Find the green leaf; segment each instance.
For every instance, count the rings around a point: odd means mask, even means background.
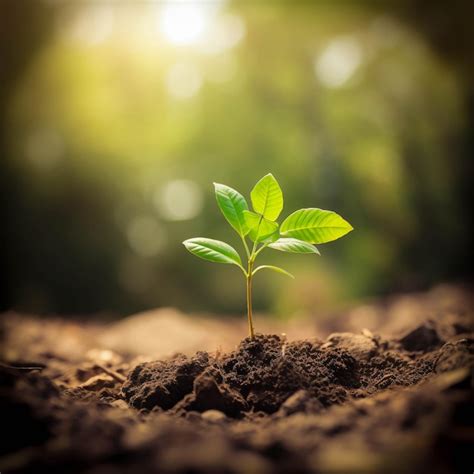
[[[315,208],[299,209],[288,216],[282,224],[280,230],[281,235],[287,237],[293,237],[311,243],[324,243],[336,240],[353,230],[353,227],[345,220],[335,212]]]
[[[235,264],[242,268],[241,258],[234,248],[224,242],[207,238],[192,238],[184,241],[183,243],[187,250],[198,257],[209,261],[218,263]]]
[[[237,231],[237,233],[243,237],[250,231],[246,223],[243,211],[248,209],[247,203],[244,197],[236,190],[228,186],[218,183],[214,183],[216,197],[218,205],[222,213],[231,226]]]
[[[281,268],[276,266],[268,265],[264,265],[257,267],[252,273],[252,275],[263,269],[267,269],[272,270],[279,273],[283,274],[290,277],[294,279],[295,278],[292,274]]]
[[[253,242],[261,242],[265,240],[277,232],[278,228],[278,224],[274,222],[270,221],[266,219],[262,216],[257,214],[250,211],[244,211],[245,220],[247,225],[249,229],[249,236]]]
[[[320,255],[319,250],[313,245],[307,242],[293,238],[281,238],[276,241],[268,245],[268,247],[274,249],[285,252],[305,254],[309,254],[311,253]]]
[[[262,243],[268,243],[266,244],[272,243],[278,240],[279,236],[279,233],[276,231],[270,235],[266,237],[261,240]]]
[[[251,192],[251,199],[254,211],[262,215],[267,219],[274,222],[280,214],[283,208],[283,196],[282,191],[278,183],[272,174],[268,174],[258,181]]]

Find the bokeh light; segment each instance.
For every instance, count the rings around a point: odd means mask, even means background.
[[[139,255],[145,257],[151,257],[156,256],[161,249],[165,241],[163,229],[162,231],[156,220],[151,217],[145,216],[136,216],[129,224],[127,230],[127,235],[131,248]]]
[[[329,43],[317,59],[315,63],[315,70],[318,78],[325,86],[332,87],[339,87],[345,84],[354,74],[361,63],[362,59],[362,52],[361,47],[356,38],[349,36],[348,37],[336,38]]]
[[[159,14],[159,23],[160,29],[167,41],[176,45],[185,45],[193,43],[200,39],[205,32],[209,20],[208,18],[209,12],[206,3],[195,3],[180,1],[177,1],[164,4]]]
[[[197,216],[202,211],[203,200],[202,191],[196,183],[190,180],[179,179],[166,182],[163,187],[157,189],[154,198],[154,202],[161,216],[165,219],[172,221],[188,220]]]

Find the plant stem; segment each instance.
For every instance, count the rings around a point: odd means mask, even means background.
[[[247,258],[250,258],[250,251],[247,243],[246,240],[245,236],[241,235],[241,237],[247,256]]]
[[[253,259],[253,255],[249,258],[248,265],[248,269],[246,279],[246,284],[247,306],[247,311],[249,331],[250,338],[253,339],[255,334],[254,333],[252,313],[252,283]]]
[[[269,244],[271,242],[266,242],[268,243],[264,243],[260,248],[258,248],[254,254],[254,259],[258,256],[260,252],[266,248]]]
[[[247,306],[247,311],[249,331],[250,338],[253,339],[255,336],[253,325],[252,298],[252,281],[253,265],[258,254],[265,246],[265,244],[257,251],[259,233],[260,227],[263,217],[262,215],[259,220],[257,231],[253,246],[251,253],[249,253],[246,243],[245,239],[243,239],[246,249],[248,257],[248,265],[246,277],[246,284]]]

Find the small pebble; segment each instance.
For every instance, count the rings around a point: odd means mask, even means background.
[[[206,411],[202,413],[201,417],[206,420],[215,423],[220,422],[226,419],[226,415],[222,412],[218,410],[211,409]]]
[[[122,409],[128,409],[129,407],[127,403],[123,400],[122,399],[118,399],[111,403],[111,406]]]

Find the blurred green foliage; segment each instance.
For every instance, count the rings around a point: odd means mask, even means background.
[[[468,267],[466,259],[469,235],[465,232],[466,210],[457,185],[463,178],[466,157],[461,145],[467,125],[462,78],[443,62],[416,31],[386,12],[356,4],[266,3],[181,3],[49,3],[49,39],[34,53],[5,103],[6,165],[13,180],[8,201],[8,291],[2,306],[41,312],[84,313],[107,310],[122,313],[164,304],[197,311],[243,312],[242,287],[238,270],[216,268],[188,258],[180,242],[192,235],[227,237],[227,230],[215,202],[212,181],[247,190],[261,176],[272,171],[286,191],[283,215],[304,205],[332,209],[346,217],[357,229],[346,239],[324,247],[325,259],[278,258],[298,279],[284,287],[279,277],[256,280],[256,307],[283,315],[329,307],[351,299],[426,286],[439,280],[462,276]],[[262,263],[275,263],[274,255]]]

